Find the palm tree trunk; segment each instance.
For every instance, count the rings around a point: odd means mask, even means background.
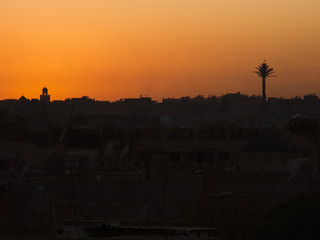
[[[263,104],[263,110],[265,110],[266,106],[266,80],[265,82],[266,78],[264,76],[262,79],[262,90]]]
[[[262,81],[262,93],[264,103],[266,100],[266,91],[265,87],[266,87],[265,79],[263,76]]]

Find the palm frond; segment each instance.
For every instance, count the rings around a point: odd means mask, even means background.
[[[271,77],[275,77],[277,76],[273,75],[275,73],[274,69],[269,66],[264,59],[263,63],[262,63],[258,66],[255,68],[259,71],[254,71],[254,73],[256,73],[259,77],[264,78]]]
[[[255,73],[260,77],[262,77],[261,72],[259,71],[254,71],[254,73]]]

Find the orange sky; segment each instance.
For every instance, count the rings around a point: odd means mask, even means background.
[[[177,97],[189,95],[208,94],[220,95],[224,93],[238,91],[249,94],[261,94],[261,82],[253,73],[254,67],[265,60],[276,69],[278,77],[269,79],[267,83],[267,95],[288,97],[310,93],[320,94],[320,0],[270,0],[266,1],[250,0],[56,0],[0,0],[0,99],[9,98],[18,98],[23,94],[29,98],[38,98],[43,86],[47,86],[53,99],[62,99],[86,95],[101,100],[115,100],[126,97],[136,97],[147,94],[158,100],[164,97]]]

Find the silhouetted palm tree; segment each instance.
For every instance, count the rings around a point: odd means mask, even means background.
[[[266,62],[265,59],[263,63],[262,63],[257,67],[255,68],[259,71],[254,71],[261,79],[262,77],[262,90],[263,104],[265,108],[266,98],[266,78],[271,77],[275,77],[277,76],[273,75],[275,73],[274,69],[269,66]]]

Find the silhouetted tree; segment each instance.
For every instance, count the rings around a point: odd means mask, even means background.
[[[259,71],[254,71],[262,80],[262,89],[263,105],[265,109],[266,97],[266,78],[271,77],[275,77],[275,75],[272,75],[275,73],[274,69],[269,66],[264,59],[263,63],[262,63],[258,66],[255,68]]]

